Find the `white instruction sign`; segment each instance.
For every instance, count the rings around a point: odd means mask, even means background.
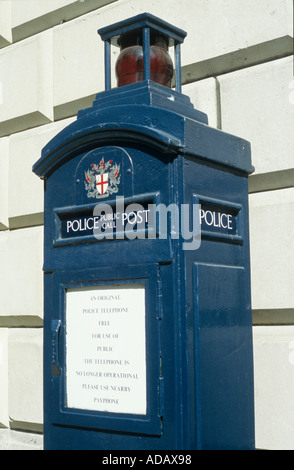
[[[125,284],[123,285],[75,288],[66,290],[66,379],[67,407],[71,408],[103,412],[147,415],[146,370],[145,286],[141,284]]]

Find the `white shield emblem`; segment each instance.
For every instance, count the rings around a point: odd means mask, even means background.
[[[96,185],[98,193],[103,196],[107,191],[109,184],[109,174],[107,173],[103,173],[105,174],[97,175],[96,176]]]
[[[120,171],[120,166],[112,161],[104,162],[104,158],[98,163],[92,163],[90,168],[85,172],[85,189],[87,192],[87,197],[99,199],[107,197],[118,192],[121,178]]]

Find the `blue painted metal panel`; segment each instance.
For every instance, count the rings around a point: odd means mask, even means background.
[[[254,437],[252,391],[252,359],[249,353],[252,346],[252,340],[249,326],[251,321],[246,302],[245,279],[245,267],[195,263],[194,268],[194,310],[195,332],[195,359],[196,403],[197,443],[199,449],[210,450],[216,449],[225,450],[249,450],[254,448]]]

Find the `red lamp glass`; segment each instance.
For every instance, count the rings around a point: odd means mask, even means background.
[[[117,86],[119,87],[143,81],[144,79],[144,57],[142,31],[137,33],[132,32],[122,35],[119,40],[121,52],[116,63],[116,68]],[[173,63],[168,52],[168,39],[157,33],[151,33],[150,38],[150,76],[151,80],[167,87],[171,88],[173,73]]]

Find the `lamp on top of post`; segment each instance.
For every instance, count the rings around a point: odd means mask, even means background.
[[[116,65],[117,86],[119,87],[147,80],[153,81],[171,89],[173,74],[173,63],[168,53],[169,47],[175,47],[175,75],[176,91],[181,93],[181,46],[187,34],[186,32],[148,13],[144,13],[134,17],[97,30],[105,44],[105,90],[111,90],[111,45],[120,47],[121,52],[118,58]]]

